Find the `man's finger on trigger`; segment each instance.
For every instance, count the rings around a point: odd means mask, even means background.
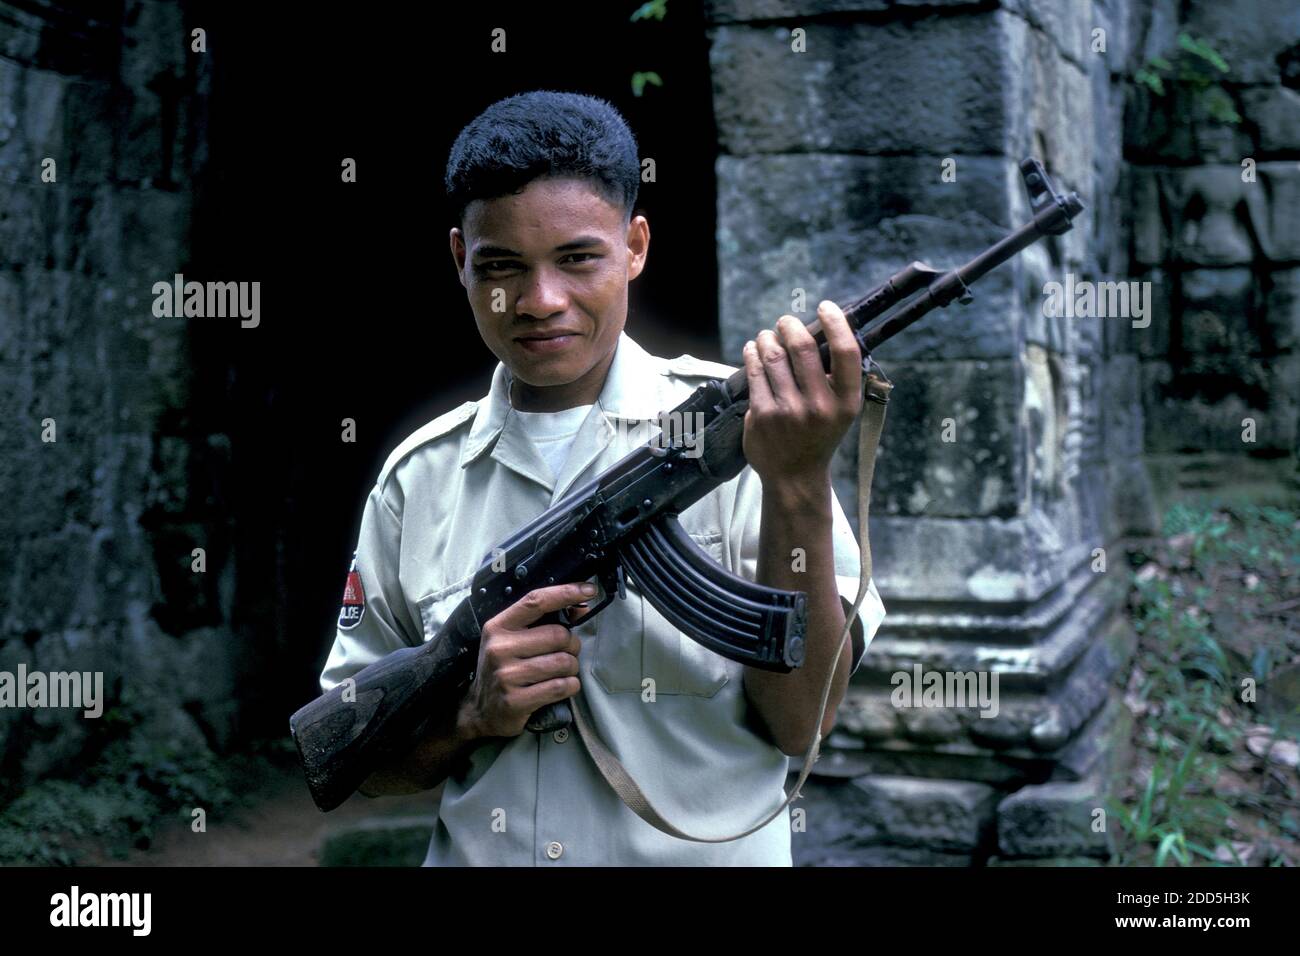
[[[595,594],[595,585],[572,583],[538,588],[523,596],[520,600],[497,615],[497,623],[509,629],[520,629],[530,626],[547,613],[556,612],[586,600]]]

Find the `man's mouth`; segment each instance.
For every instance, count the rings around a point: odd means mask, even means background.
[[[545,333],[531,333],[525,336],[517,337],[516,341],[526,349],[532,352],[553,352],[562,350],[577,340],[579,334],[569,331],[558,331]]]

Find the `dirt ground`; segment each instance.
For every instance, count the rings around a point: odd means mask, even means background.
[[[318,866],[320,851],[329,833],[367,818],[390,816],[435,816],[440,789],[416,795],[371,799],[359,794],[326,815],[314,806],[300,771],[296,767],[268,764],[265,784],[244,796],[241,805],[224,818],[208,815],[205,832],[195,833],[183,821],[159,832],[148,850],[131,849],[125,859],[113,858],[96,846],[79,847],[84,865],[109,866]]]

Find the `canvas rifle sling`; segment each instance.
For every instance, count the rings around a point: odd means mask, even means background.
[[[858,535],[860,551],[860,573],[858,591],[851,611],[848,615],[822,691],[820,707],[812,741],[806,753],[802,770],[794,787],[783,803],[760,821],[747,829],[733,835],[708,837],[689,834],[666,819],[653,805],[629,773],[596,732],[582,690],[572,699],[574,722],[579,736],[601,775],[623,802],[643,820],[660,831],[684,840],[701,843],[723,843],[743,838],[766,826],[800,795],[800,791],[819,755],[821,730],[835,673],[854,622],[867,595],[872,573],[872,560],[868,534],[870,494],[877,450],[884,424],[886,408],[893,385],[870,361],[864,379],[865,392],[859,427],[858,454]]]

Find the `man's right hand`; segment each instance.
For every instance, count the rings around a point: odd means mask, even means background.
[[[532,625],[547,613],[575,607],[568,616],[576,620],[586,613],[584,602],[595,594],[595,585],[575,583],[545,587],[531,591],[484,624],[475,676],[459,709],[458,724],[469,738],[519,736],[533,713],[544,706],[575,696],[580,690],[578,657],[581,645],[579,638],[562,624]]]

